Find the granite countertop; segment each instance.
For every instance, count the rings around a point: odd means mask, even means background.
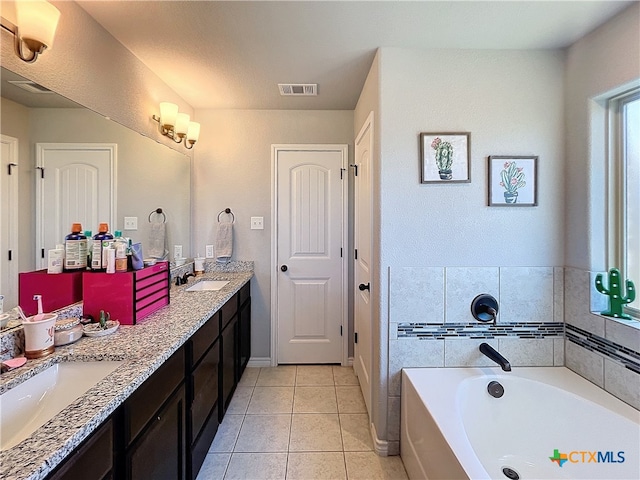
[[[185,292],[186,288],[196,282],[191,278],[188,286],[171,286],[171,303],[134,326],[121,326],[114,334],[104,337],[92,338],[84,337],[73,345],[57,347],[55,353],[42,359],[28,361],[25,366],[1,375],[0,380],[0,394],[56,363],[70,361],[92,361],[117,360],[123,362],[119,367],[55,417],[37,430],[32,436],[10,449],[0,452],[0,476],[3,480],[26,479],[42,479],[70,453],[121,404],[139,386],[177,350],[253,276],[253,271],[234,272],[208,272],[196,279],[229,280],[229,284],[217,291]]]

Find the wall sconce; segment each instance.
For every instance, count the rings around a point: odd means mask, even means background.
[[[181,143],[184,139],[184,144],[187,149],[191,149],[198,140],[200,132],[200,124],[196,122],[191,122],[189,115],[178,112],[178,105],[167,102],[160,102],[160,116],[153,115],[153,119],[159,123],[161,134],[173,139],[177,143]]]
[[[16,53],[20,59],[28,63],[33,63],[44,50],[52,47],[55,34],[60,15],[59,10],[45,0],[34,0],[30,1],[15,1],[15,17],[16,25],[5,25],[3,21],[2,27],[14,35]]]

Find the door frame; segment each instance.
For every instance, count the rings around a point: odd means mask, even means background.
[[[342,366],[348,365],[348,265],[347,256],[348,234],[348,209],[349,205],[348,190],[348,144],[272,144],[271,149],[271,263],[270,267],[271,273],[271,317],[270,348],[270,366],[278,366],[278,283],[279,279],[278,270],[278,224],[277,220],[278,204],[277,178],[278,166],[278,153],[282,151],[337,151],[342,153],[342,162],[341,171],[344,175],[342,182],[342,219],[341,223],[342,231],[342,287]]]
[[[111,197],[110,202],[111,216],[108,220],[111,227],[116,225],[117,214],[116,210],[117,206],[117,144],[109,143],[36,143],[36,170],[45,168],[44,161],[44,156],[47,151],[80,149],[102,151],[106,150],[110,152],[109,164],[110,174],[110,185]],[[41,265],[46,269],[46,257],[41,259],[41,251],[44,245],[43,217],[44,207],[44,185],[42,181],[39,181],[41,173],[45,170],[40,170],[36,172],[36,203],[35,262],[36,266]],[[60,239],[61,243],[64,239]]]

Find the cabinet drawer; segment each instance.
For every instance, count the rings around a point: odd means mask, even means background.
[[[124,404],[125,426],[125,445],[130,445],[161,406],[183,380],[185,375],[185,359],[184,348],[180,348],[126,400]]]
[[[53,474],[48,477],[49,480],[101,480],[105,478],[110,478],[113,462],[113,422],[110,418],[86,440],[81,445],[75,452],[71,454],[61,466]]]
[[[221,309],[221,319],[220,330],[222,331],[237,312],[238,308],[238,294],[236,293],[232,298],[227,301]]]
[[[215,412],[214,418],[217,423],[218,384],[219,366],[220,357],[219,354],[219,345],[217,340],[205,355],[192,374],[193,402],[191,407],[192,429],[192,435],[191,442],[195,441],[212,411]]]
[[[219,312],[217,312],[202,326],[200,327],[192,337],[191,342],[192,348],[192,352],[190,360],[190,368],[197,364],[200,359],[211,345],[219,336]]]

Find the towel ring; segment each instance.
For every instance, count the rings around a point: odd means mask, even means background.
[[[220,216],[224,213],[228,214],[232,216],[232,223],[235,223],[235,216],[231,210],[230,208],[225,208],[224,210],[220,211],[217,218],[218,222],[220,222]]]
[[[156,210],[152,211],[149,215],[148,220],[150,224],[151,222],[151,218],[154,213],[159,214],[157,215],[162,215],[163,219],[162,223],[166,223],[166,216],[163,211],[162,208],[157,208]]]

